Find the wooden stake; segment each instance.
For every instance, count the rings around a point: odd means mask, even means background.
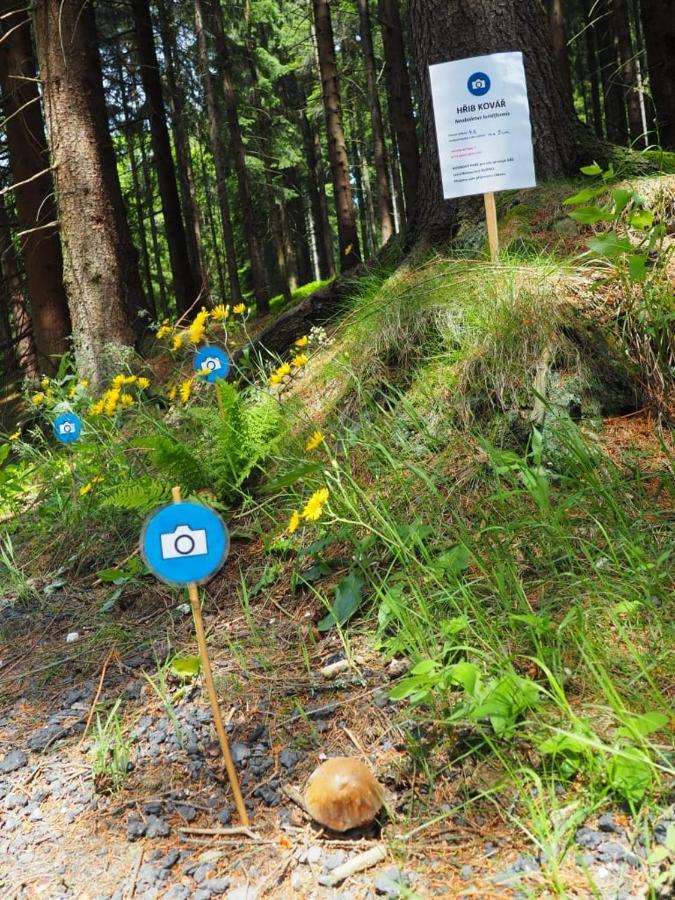
[[[243,826],[248,827],[250,823],[241,792],[237,774],[232,758],[215,688],[205,634],[198,588],[195,583],[189,583],[188,589],[195,625],[201,663],[216,729],[240,821]],[[173,487],[172,492],[173,502],[181,502],[181,492],[179,487]]]
[[[494,264],[498,261],[499,249],[499,240],[495,196],[493,192],[484,193],[484,200],[488,235],[491,259]]]

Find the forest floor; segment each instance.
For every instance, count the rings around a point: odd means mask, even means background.
[[[220,421],[214,393],[196,390],[182,405],[165,403],[172,377],[192,374],[192,360],[171,357],[165,346],[151,362],[157,393],[105,425],[89,422],[91,437],[66,458],[45,439],[46,423],[37,418],[1,473],[10,487],[27,471],[34,482],[7,491],[0,567],[0,898],[58,900],[206,900],[432,898],[587,898],[643,900],[667,896],[675,867],[672,747],[672,558],[673,438],[650,404],[640,402],[625,361],[635,349],[620,309],[627,283],[605,267],[578,263],[590,235],[571,223],[561,202],[576,188],[558,185],[516,195],[502,215],[503,258],[497,266],[467,254],[482,252],[484,234],[467,225],[468,249],[435,254],[395,271],[371,271],[360,280],[342,318],[309,345],[307,366],[275,388],[265,379],[239,391],[238,423],[271,399],[282,412],[283,431],[249,480],[216,492],[217,467],[185,492],[226,508],[232,544],[226,565],[205,588],[203,610],[218,695],[251,821],[250,832],[240,831],[200,676],[179,678],[173,664],[198,652],[187,598],[151,577],[137,561],[138,534],[148,510],[119,492],[128,482],[165,490],[181,478],[169,467],[154,474],[139,437],[168,434],[185,479],[213,458],[203,448]],[[366,760],[387,791],[387,814],[357,833],[331,834],[313,822],[291,796],[323,759],[339,754]],[[675,178],[652,178],[638,186],[664,218],[675,211]],[[331,499],[321,517],[289,533],[288,520],[315,490],[329,486]],[[338,628],[320,625],[349,578],[363,592]],[[381,847],[376,863],[341,880],[334,873],[347,861]],[[652,289],[653,311],[666,293],[675,273],[671,246],[670,269]],[[478,673],[470,687],[455,678],[456,669]]]

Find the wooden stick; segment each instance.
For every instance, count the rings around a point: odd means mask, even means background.
[[[494,264],[498,261],[499,249],[499,241],[495,197],[493,192],[484,193],[484,199],[487,227],[491,259]]]
[[[106,658],[103,665],[96,693],[90,709],[89,715],[86,722],[85,728],[76,749],[81,748],[85,740],[93,719],[96,707],[101,694],[108,665],[113,656],[116,651],[116,646],[113,645]]]
[[[229,744],[225,730],[213,678],[202,615],[198,588],[196,583],[188,583],[188,592],[192,608],[201,662],[205,681],[214,718],[214,722],[224,759],[226,769],[232,790],[237,811],[242,825],[247,827],[250,823],[239,784],[237,773],[231,756]],[[179,487],[173,487],[172,492],[172,497],[175,502],[181,502],[181,492]]]
[[[358,872],[376,865],[386,859],[387,851],[385,846],[380,844],[360,854],[343,864],[335,868],[329,875],[319,876],[319,883],[324,886],[333,887],[352,875]]]

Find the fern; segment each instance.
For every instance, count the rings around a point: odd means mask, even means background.
[[[111,491],[104,500],[103,505],[130,511],[146,512],[169,498],[170,491],[168,483],[156,480],[149,476],[143,476],[132,483],[119,486]]]
[[[191,492],[209,485],[209,478],[204,466],[193,450],[186,444],[172,437],[160,435],[134,441],[133,443],[147,452],[152,463],[171,483],[180,485],[186,493]]]

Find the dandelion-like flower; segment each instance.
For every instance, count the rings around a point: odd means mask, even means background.
[[[161,339],[171,334],[172,333],[172,329],[169,324],[169,319],[164,319],[160,327],[156,333],[156,338]]]
[[[168,393],[168,397],[170,401],[175,401],[177,394],[177,386],[175,385],[173,386],[172,386]]]
[[[44,392],[38,392],[32,396],[31,401],[32,404],[37,407],[43,404],[46,396]]]
[[[93,404],[89,409],[88,414],[91,416],[97,416],[102,414],[104,410],[105,403],[104,399],[100,399]]]
[[[88,482],[88,483],[80,487],[79,492],[80,495],[83,496],[87,494],[91,491],[93,487],[93,483],[92,482]]]
[[[127,393],[122,393],[119,399],[119,403],[120,407],[124,408],[128,408],[132,406],[134,402],[133,396]]]
[[[192,389],[193,383],[193,378],[185,379],[180,386],[180,398],[183,403],[187,403],[190,397]]]
[[[306,365],[310,358],[304,353],[300,353],[295,356],[291,361],[291,365],[297,368],[300,368]]]
[[[171,351],[175,352],[181,348],[183,344],[183,334],[176,334],[173,338],[171,346]]]
[[[229,316],[229,305],[220,304],[212,309],[211,314],[211,318],[216,321],[221,321],[226,320]]]
[[[205,335],[206,323],[209,317],[209,311],[204,308],[196,315],[188,330],[189,340],[196,345],[202,341]]]
[[[10,435],[9,436],[9,441],[15,441],[19,439],[21,435],[21,431],[20,429]]]
[[[245,314],[246,308],[244,303],[239,303],[233,307],[233,313],[241,315]]]
[[[41,379],[40,385],[42,389],[46,391],[49,388],[50,384],[50,379],[46,376]]]
[[[143,390],[148,388],[150,386],[150,382],[148,378],[142,377],[137,378],[137,384],[139,388]]]
[[[301,517],[298,511],[294,510],[292,514],[288,525],[287,530],[289,534],[293,534],[299,526],[301,521]]]
[[[294,345],[299,348],[303,348],[307,346],[309,340],[307,334],[294,341]]]
[[[116,412],[117,407],[120,397],[121,392],[119,388],[112,388],[104,394],[103,401],[103,411],[106,415],[111,416]]]
[[[310,437],[307,442],[306,447],[306,451],[311,451],[317,448],[324,440],[324,435],[320,430],[316,430]]]
[[[302,512],[301,517],[309,521],[316,521],[323,515],[323,508],[329,498],[329,492],[327,488],[321,488],[313,493]]]

